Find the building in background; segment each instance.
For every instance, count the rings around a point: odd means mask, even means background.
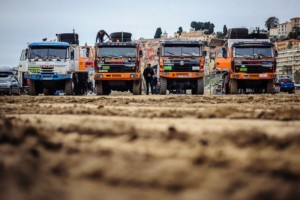
[[[286,23],[279,24],[278,27],[278,36],[287,37],[290,32],[292,32],[292,26],[290,22],[284,22]]]
[[[282,75],[294,75],[295,71],[300,71],[300,40],[290,39],[292,40],[280,41],[282,42],[277,42],[278,53],[277,62],[277,73],[279,76]]]
[[[270,30],[269,35],[273,37],[276,36],[278,36],[278,27],[276,26],[277,27],[270,28]]]

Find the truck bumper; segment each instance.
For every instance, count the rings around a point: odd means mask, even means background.
[[[56,81],[59,80],[65,80],[73,78],[71,74],[26,74],[25,73],[24,78],[37,81],[50,80]]]
[[[94,76],[94,80],[108,81],[115,80],[122,80],[127,81],[140,80],[141,78],[141,74],[139,73],[95,73]]]
[[[204,72],[160,72],[160,77],[167,78],[176,79],[180,78],[179,79],[183,78],[181,79],[187,79],[194,78],[192,79],[196,78],[195,79],[204,77]]]
[[[232,79],[245,80],[267,80],[276,79],[277,75],[275,74],[260,73],[258,74],[259,73],[252,74],[238,73],[234,73],[230,75],[231,80]]]

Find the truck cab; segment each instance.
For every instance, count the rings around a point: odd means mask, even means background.
[[[49,95],[53,94],[57,90],[65,90],[66,93],[71,95],[73,93],[72,82],[72,75],[71,71],[75,64],[74,59],[74,53],[72,53],[72,49],[69,43],[63,42],[34,42],[29,44],[27,50],[25,68],[26,72],[23,77],[30,80],[29,87],[29,95],[37,95],[40,93],[44,93],[45,95]]]
[[[218,47],[216,49],[216,69],[227,70],[224,74],[224,79],[223,86],[225,94],[230,94],[245,93],[249,90],[255,93],[274,93],[274,81],[276,78],[276,52],[273,45],[269,39],[261,39],[251,38],[248,36],[244,38],[236,38],[227,40],[224,46]]]
[[[159,68],[160,90],[160,94],[165,95],[168,89],[170,91],[184,90],[191,89],[193,94],[198,94],[202,95],[204,92],[204,81],[203,83],[204,72],[205,54],[203,50],[203,45],[201,42],[193,41],[162,41],[160,45],[158,52],[159,60]]]
[[[114,39],[112,36],[118,35],[117,33],[110,34],[114,42],[97,43],[95,47],[95,72],[94,76],[96,95],[109,95],[112,90],[121,91],[129,91],[135,95],[141,95],[141,83],[140,60],[142,55],[139,44],[135,43],[130,40],[127,41]]]

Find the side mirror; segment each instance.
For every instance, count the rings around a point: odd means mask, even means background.
[[[143,57],[143,51],[141,49],[139,52],[139,56],[142,57]]]
[[[275,50],[274,55],[276,57],[278,57],[278,52],[279,51]]]
[[[160,56],[160,48],[158,48],[157,51],[157,56]]]
[[[71,59],[74,59],[74,51],[71,51]]]
[[[207,55],[207,51],[203,51],[203,57],[206,57]]]
[[[227,50],[226,48],[222,48],[222,54],[223,58],[227,58],[227,53],[228,55]]]

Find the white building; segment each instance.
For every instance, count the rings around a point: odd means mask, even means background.
[[[300,48],[296,48],[294,49],[289,49],[283,50],[278,52],[277,63],[277,73],[278,75],[282,75],[287,74],[286,67],[291,68],[292,70],[292,74],[294,74],[296,70],[300,70]]]

